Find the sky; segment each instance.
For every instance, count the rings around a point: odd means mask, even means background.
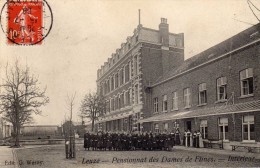
[[[110,56],[120,47],[121,43],[126,42],[127,36],[132,36],[134,30],[138,24],[138,9],[141,9],[141,24],[146,27],[158,30],[161,17],[167,18],[169,26],[169,31],[173,33],[184,33],[185,55],[185,59],[193,56],[248,28],[253,25],[258,23],[257,19],[250,10],[246,0],[148,0],[47,0],[53,12],[53,27],[48,37],[45,39],[43,44],[34,46],[18,46],[7,44],[5,35],[0,29],[0,78],[4,79],[3,68],[6,63],[12,64],[16,58],[23,64],[27,64],[30,68],[33,74],[37,75],[39,79],[41,88],[47,87],[46,95],[50,98],[50,103],[41,108],[43,112],[41,116],[34,116],[34,124],[41,125],[45,124],[52,125],[59,125],[70,115],[66,101],[67,95],[71,95],[76,92],[75,105],[73,109],[73,121],[81,121],[78,116],[80,104],[85,94],[96,91],[96,85],[97,71]],[[260,1],[255,0],[251,0],[256,6],[260,8]],[[254,9],[255,14],[260,17],[260,11]],[[1,9],[6,0],[0,0]]]

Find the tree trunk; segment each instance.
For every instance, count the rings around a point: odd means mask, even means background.
[[[15,140],[15,147],[20,147],[19,140],[20,132],[20,128],[19,124],[16,125],[17,129],[16,127]]]
[[[92,133],[94,130],[94,119],[92,119]]]

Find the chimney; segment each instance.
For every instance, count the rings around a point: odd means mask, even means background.
[[[161,23],[159,25],[159,38],[160,38],[159,40],[162,45],[162,46],[169,47],[169,25],[167,23],[167,19],[165,18],[161,18]]]

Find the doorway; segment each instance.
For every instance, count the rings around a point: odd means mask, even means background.
[[[192,127],[191,126],[191,121],[186,121],[186,126],[187,130],[190,130],[190,132]]]

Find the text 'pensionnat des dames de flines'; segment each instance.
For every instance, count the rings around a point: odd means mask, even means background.
[[[83,158],[82,163],[83,164],[94,164],[104,162],[109,162],[113,164],[128,163],[168,163],[175,162],[173,163],[190,162],[217,162],[222,161],[233,162],[246,161],[255,162],[259,162],[260,164],[260,159],[256,159],[255,157],[248,157],[234,156],[230,156],[224,159],[218,160],[220,159],[215,159],[212,157],[203,157],[199,156],[191,157],[190,156],[186,157],[171,157],[164,156],[160,157],[150,157],[136,158],[132,158],[126,157],[128,158],[123,158],[113,157],[111,161],[102,161],[99,159],[89,159]]]

